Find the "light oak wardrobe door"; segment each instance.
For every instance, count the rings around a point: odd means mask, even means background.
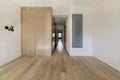
[[[37,13],[37,23],[38,25],[36,27],[36,56],[51,56],[51,34],[52,20],[52,9],[50,8],[46,8],[48,7],[44,8],[40,11]]]
[[[34,56],[35,54],[35,34],[34,21],[33,22],[34,18],[33,20],[34,16],[34,12],[29,10],[28,8],[22,8],[21,10],[21,14],[22,18],[21,16],[21,21],[22,25],[21,23],[22,29],[22,52],[23,56]]]

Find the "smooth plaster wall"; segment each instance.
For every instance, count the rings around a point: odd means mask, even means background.
[[[91,10],[91,5],[87,6],[75,6],[70,8],[70,17],[69,15],[70,19],[70,24],[69,22],[70,26],[69,24],[70,28],[69,30],[70,34],[70,55],[73,56],[92,56],[92,23],[91,25],[92,21],[91,23],[92,20],[91,15],[92,17]],[[83,14],[83,48],[72,48],[72,14]]]
[[[119,38],[120,34],[120,0],[95,0],[93,3],[93,56],[94,56],[104,62],[111,66],[120,71],[120,36]]]
[[[1,66],[21,56],[21,52],[20,43],[21,45],[20,40],[20,14],[19,10],[20,10],[18,6],[13,3],[14,2],[7,0],[9,1],[5,0],[1,0],[0,3],[0,66]],[[15,31],[14,32],[10,32],[10,31],[4,29],[4,26],[11,26],[12,24],[15,28],[14,27]]]

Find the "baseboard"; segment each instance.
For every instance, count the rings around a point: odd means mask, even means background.
[[[120,70],[119,70],[108,64],[99,58],[95,56],[92,56],[97,59],[105,65],[108,66],[115,71],[120,73]]]
[[[4,64],[2,65],[0,65],[0,69],[1,68],[17,60],[23,56],[18,56],[20,57],[17,57]]]

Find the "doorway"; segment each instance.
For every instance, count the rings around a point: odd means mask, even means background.
[[[54,40],[55,47],[54,50],[55,52],[56,50],[58,51],[54,53],[53,51],[53,54],[64,54],[61,52],[66,51],[67,53],[66,48],[66,24],[67,16],[53,16],[54,24],[54,32],[53,30],[54,34],[53,32]]]

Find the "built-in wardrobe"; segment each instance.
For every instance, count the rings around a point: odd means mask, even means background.
[[[21,33],[22,37],[21,35],[22,39],[22,52],[23,56],[51,56],[52,48],[53,44],[52,46],[52,8],[50,7],[22,7],[21,10],[21,31],[22,35]]]

